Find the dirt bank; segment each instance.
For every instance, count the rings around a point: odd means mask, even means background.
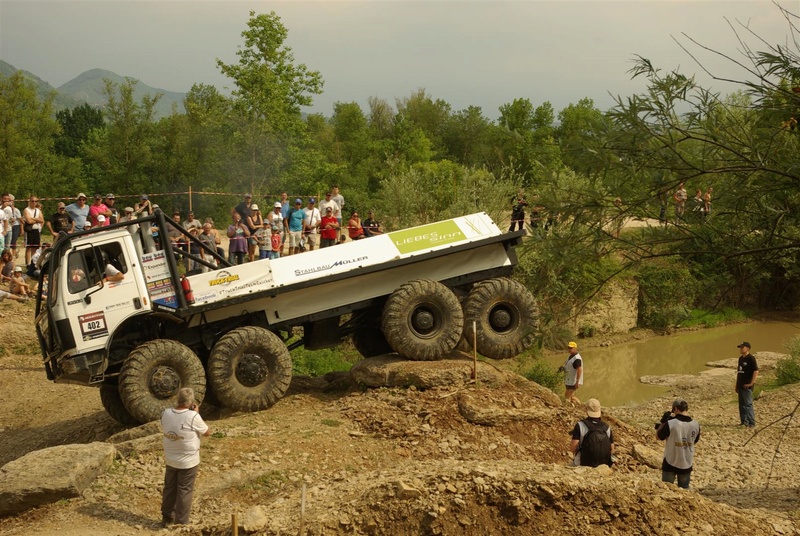
[[[120,459],[81,496],[0,520],[0,533],[13,535],[144,534],[158,533],[229,534],[231,514],[251,520],[262,514],[260,534],[332,534],[741,534],[800,534],[795,525],[800,438],[797,426],[760,428],[793,410],[800,394],[794,388],[766,392],[755,404],[760,425],[755,435],[734,427],[738,423],[732,369],[717,367],[702,375],[648,379],[670,385],[671,395],[635,408],[606,408],[618,443],[618,462],[612,470],[568,468],[568,432],[584,412],[579,408],[548,406],[522,383],[495,388],[487,384],[425,390],[393,388],[329,390],[324,382],[296,379],[289,395],[268,411],[249,414],[211,412],[208,416],[214,435],[204,442],[192,527],[162,530],[158,524],[163,461],[157,436],[126,458]],[[47,383],[42,370],[31,325],[32,304],[0,303],[0,327],[6,335],[0,360],[0,464],[45,446],[105,439],[122,428],[104,414],[96,389]],[[662,446],[654,437],[653,425],[675,394],[685,397],[703,427],[691,492],[660,483],[660,472],[641,461],[648,447],[658,460]],[[474,424],[465,417],[466,406],[517,417],[488,424]]]

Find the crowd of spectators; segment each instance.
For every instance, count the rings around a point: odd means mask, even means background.
[[[202,243],[234,265],[265,258],[272,259],[341,244],[348,240],[358,240],[383,233],[380,223],[375,219],[373,210],[368,211],[368,218],[362,221],[357,210],[350,210],[348,220],[344,221],[345,201],[337,186],[333,186],[318,204],[316,197],[291,199],[285,191],[277,201],[264,203],[271,208],[263,211],[249,193],[231,211],[231,224],[219,231],[212,218],[198,219],[191,209],[185,216],[177,209],[172,212],[172,225],[167,225],[167,237],[159,237],[157,225],[152,226],[153,238],[157,244],[164,238],[170,241],[178,258],[183,260],[185,271],[209,269],[190,257],[195,256],[213,264],[217,260],[196,242]],[[42,233],[50,233],[54,242],[62,233],[69,234],[128,221],[153,214],[159,206],[143,193],[133,206],[117,207],[115,194],[95,194],[89,203],[89,196],[81,192],[70,202],[57,201],[54,213],[47,215],[38,196],[30,195],[21,211],[15,205],[15,197],[9,193],[2,194],[0,246],[0,289],[23,299],[31,293],[31,283],[24,281],[24,275],[33,278],[39,275],[35,263],[49,244],[43,241]],[[228,252],[223,249],[223,237],[228,237]],[[192,241],[185,233],[197,239]]]

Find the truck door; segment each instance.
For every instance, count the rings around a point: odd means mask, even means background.
[[[107,346],[108,338],[124,320],[143,308],[143,296],[147,296],[143,280],[137,266],[137,259],[130,254],[131,249],[125,248],[122,241],[112,241],[104,243],[94,243],[72,249],[67,253],[65,281],[66,295],[66,310],[74,337],[77,353],[83,353]]]

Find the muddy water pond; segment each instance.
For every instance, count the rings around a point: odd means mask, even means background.
[[[581,348],[579,339],[579,349],[584,360],[584,385],[577,391],[577,396],[583,401],[593,397],[599,399],[603,406],[635,405],[660,396],[666,392],[667,388],[642,384],[638,379],[644,375],[693,374],[704,370],[707,362],[739,356],[737,345],[744,341],[750,342],[754,353],[761,351],[786,352],[786,345],[793,336],[800,334],[800,320],[795,322],[773,321],[746,323],[663,336],[606,347]],[[546,355],[546,360],[556,368],[563,364],[568,353]],[[731,385],[735,379],[731,373]]]

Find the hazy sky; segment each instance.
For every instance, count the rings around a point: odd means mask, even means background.
[[[499,106],[516,98],[528,98],[536,105],[549,100],[557,110],[588,96],[603,110],[613,104],[609,94],[630,94],[643,88],[627,74],[635,53],[668,70],[680,66],[687,75],[700,71],[694,62],[672,39],[684,33],[709,46],[736,55],[737,41],[727,21],[742,21],[771,44],[785,44],[789,27],[777,8],[768,0],[737,2],[709,0],[663,1],[375,1],[181,1],[139,0],[70,1],[0,0],[0,59],[37,75],[57,87],[91,68],[103,68],[165,90],[188,91],[194,82],[212,84],[221,90],[232,85],[215,66],[215,58],[232,63],[251,9],[261,14],[276,11],[289,31],[288,45],[293,49],[296,61],[322,73],[325,92],[316,98],[312,111],[330,115],[334,101],[365,103],[371,95],[393,100],[420,88],[450,103],[455,111],[476,104],[494,120]],[[730,75],[738,71],[708,53],[699,55],[718,74]],[[798,0],[781,3],[798,14]]]

